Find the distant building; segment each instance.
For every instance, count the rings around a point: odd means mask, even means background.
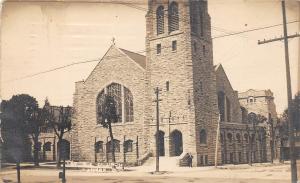
[[[58,155],[58,140],[59,140],[53,128],[49,127],[46,127],[42,128],[41,133],[39,137],[39,142],[38,146],[39,152],[39,160],[42,161],[54,161],[57,159]],[[66,146],[66,159],[68,160],[70,159],[71,149],[70,150],[71,144],[70,145],[71,140],[70,139],[71,137],[69,132],[68,132],[64,134],[63,138],[63,142]],[[57,121],[59,117],[60,106],[50,106],[51,110],[55,111],[54,112],[54,117]],[[32,148],[31,152],[29,155],[29,159],[33,159],[33,142],[31,138],[30,141],[30,145]]]
[[[276,131],[275,127],[276,127],[278,118],[277,114],[276,107],[274,100],[273,92],[270,90],[255,90],[251,89],[247,91],[239,93],[239,101],[242,107],[249,113],[254,113],[258,115],[260,115],[266,118],[267,119],[264,123],[259,125],[265,128],[267,133],[267,157],[270,158],[273,156],[274,159],[279,158],[280,148],[279,150],[280,145],[280,141],[276,137]]]
[[[271,120],[276,121],[277,119],[276,105],[275,105],[273,93],[271,90],[255,90],[251,89],[247,91],[239,93],[239,101],[242,107],[244,107],[248,112],[249,113],[253,112],[257,114],[259,114],[265,117],[269,120]]]

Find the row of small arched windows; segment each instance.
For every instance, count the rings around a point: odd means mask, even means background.
[[[133,150],[133,141],[131,140],[126,140],[123,145],[125,154],[127,152],[132,152]],[[97,141],[95,144],[95,152],[98,153],[103,153],[104,151],[104,145],[103,141]],[[120,152],[120,146],[121,148],[120,141],[116,139],[113,140],[114,144],[114,148],[116,153]],[[112,143],[112,141],[110,141],[106,143],[106,151],[107,153],[111,153],[113,148]]]
[[[249,139],[250,140],[253,142],[255,142],[255,135],[253,134],[251,134],[251,138],[253,139],[250,139],[248,133],[245,133],[243,139],[246,143],[249,143]],[[237,142],[237,143],[241,143],[242,142],[242,138],[240,134],[241,133],[237,133],[235,137],[235,138]],[[229,143],[232,143],[233,141],[233,137],[232,133],[227,133],[227,139]],[[224,143],[224,134],[222,134],[221,137],[221,143]]]
[[[179,30],[179,13],[178,4],[177,2],[173,2],[169,5],[168,18],[168,26],[169,32],[173,32],[174,31]],[[164,32],[164,20],[165,14],[164,5],[163,7],[162,5],[158,7],[156,11],[157,31],[157,35],[165,33]]]

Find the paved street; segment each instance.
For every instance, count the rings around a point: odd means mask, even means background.
[[[286,183],[290,182],[286,180],[272,180],[250,179],[239,179],[241,180],[233,179],[211,178],[190,178],[174,177],[162,176],[156,177],[152,176],[144,177],[109,177],[105,176],[95,177],[86,177],[80,176],[78,177],[71,177],[67,179],[67,182],[78,183],[98,182],[105,183],[178,183],[191,183],[195,182],[196,183],[202,182],[207,183]],[[43,177],[39,176],[29,177],[27,176],[22,178],[22,183],[53,183],[60,182],[54,177],[48,177],[43,176]],[[13,179],[6,179],[5,183],[15,182],[15,180],[11,181]]]
[[[277,164],[273,165],[269,164],[258,164],[251,167],[247,165],[233,165],[223,166],[218,168],[210,167],[184,168],[174,167],[173,171],[164,171],[160,174],[153,175],[149,170],[149,168],[139,167],[131,168],[124,172],[96,173],[71,170],[67,171],[67,182],[78,183],[96,182],[111,183],[176,183],[174,182],[185,183],[201,182],[208,183],[281,183],[289,183],[290,173],[288,164]],[[41,168],[42,169],[27,169],[22,171],[21,176],[22,183],[56,183],[60,182],[58,178],[58,170]],[[0,172],[1,179],[6,183],[12,183],[16,182],[16,171],[11,169]]]

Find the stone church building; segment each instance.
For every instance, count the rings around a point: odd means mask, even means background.
[[[213,62],[213,49],[211,33],[211,23],[206,1],[149,0],[146,18],[146,51],[144,55],[120,48],[113,44],[87,78],[76,83],[73,104],[74,112],[73,121],[74,127],[71,133],[71,159],[75,161],[111,162],[111,146],[114,142],[116,154],[116,161],[131,164],[141,164],[150,156],[156,156],[155,138],[156,130],[156,95],[154,89],[159,87],[159,116],[160,124],[158,137],[159,141],[159,156],[177,157],[179,165],[185,165],[187,153],[191,153],[194,158],[193,164],[198,166],[211,165],[215,163],[215,153],[217,144],[217,164],[234,163],[248,163],[250,158],[252,162],[263,162],[268,161],[268,138],[263,127],[250,124],[247,119],[248,112],[246,107],[241,107],[238,92],[233,89],[222,66],[215,66]],[[101,113],[102,104],[105,95],[112,96],[116,103],[118,122],[113,124],[114,141],[112,142],[109,137],[108,129],[102,127],[99,123],[103,117]],[[220,120],[220,136],[217,138],[217,128]]]

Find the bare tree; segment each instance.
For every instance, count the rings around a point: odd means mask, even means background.
[[[108,128],[111,141],[110,140],[111,147],[108,148],[111,148],[112,156],[112,161],[115,162],[115,145],[112,128],[112,123],[114,123],[118,122],[118,117],[117,113],[116,102],[113,96],[105,95],[104,98],[104,102],[101,104],[100,109],[102,110],[98,110],[98,115],[102,117],[103,118],[98,118],[99,121],[98,121],[104,128]]]
[[[61,165],[61,151],[64,134],[70,131],[72,126],[71,117],[72,113],[72,109],[70,106],[64,107],[62,106],[58,107],[54,106],[50,106],[50,104],[48,101],[46,105],[47,113],[47,126],[53,129],[56,136],[57,136],[58,140],[58,152],[57,163],[57,167],[60,167]]]

